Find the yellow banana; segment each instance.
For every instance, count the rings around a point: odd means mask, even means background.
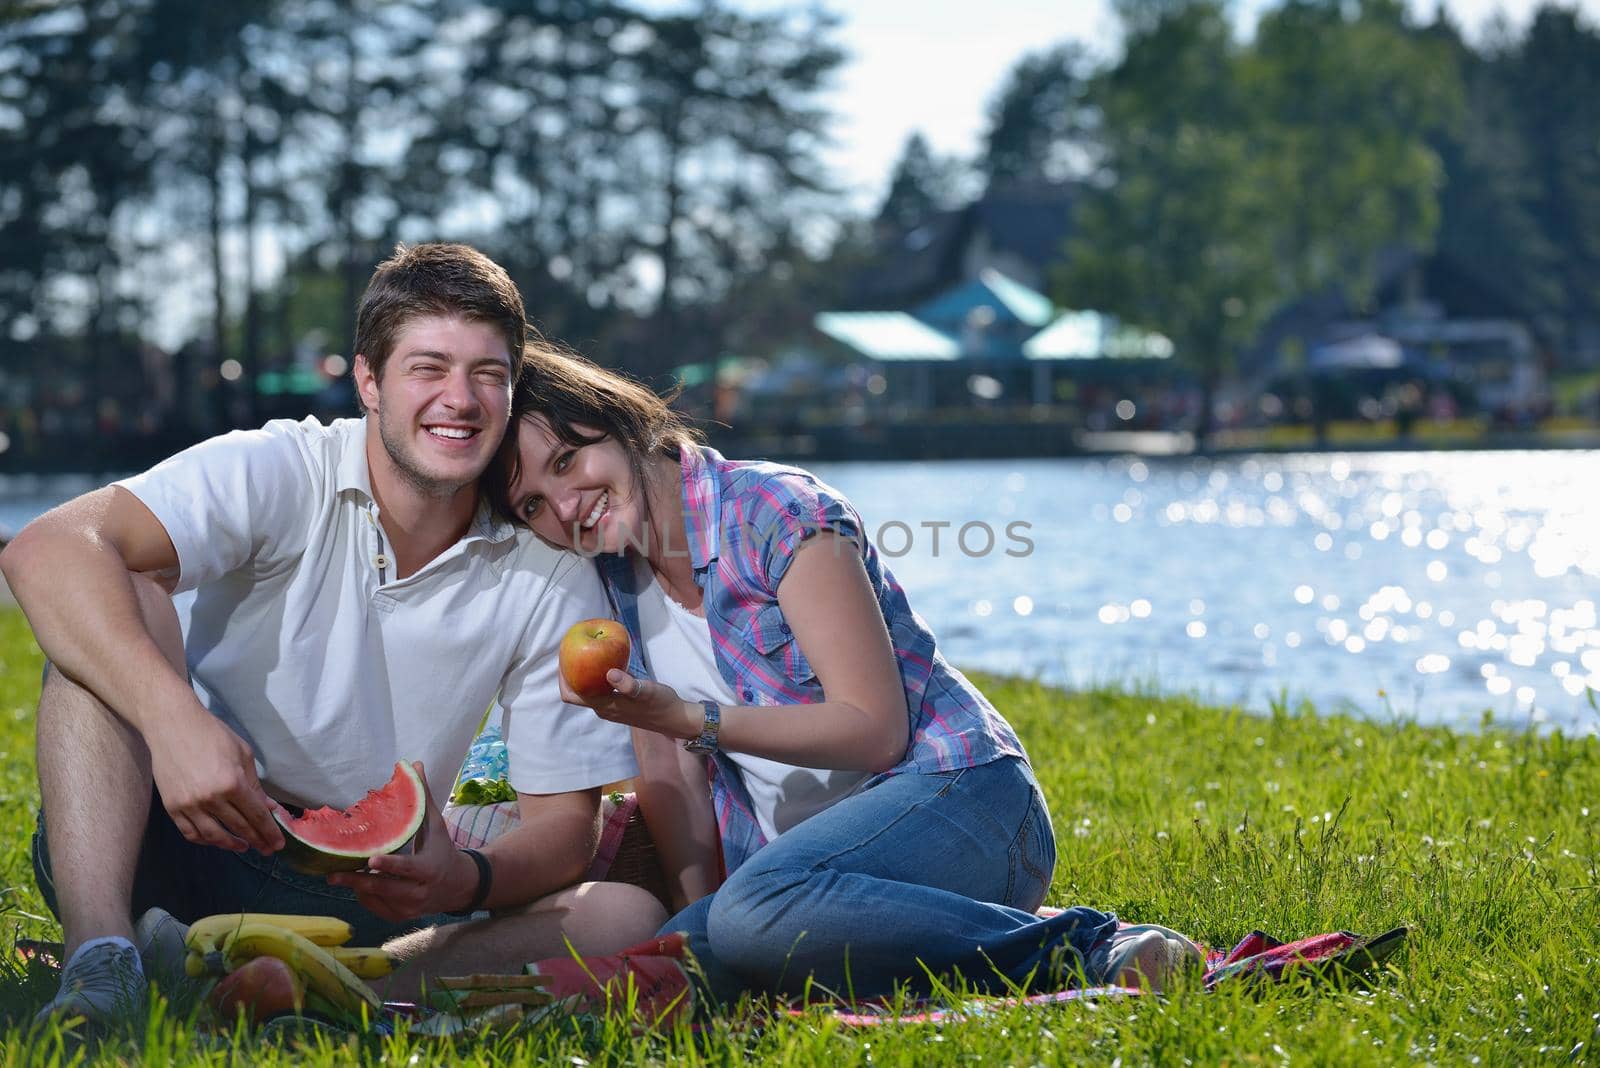
[[[243,923],[224,942],[222,951],[230,961],[239,961],[265,955],[277,957],[289,965],[305,982],[308,989],[322,996],[342,1011],[357,1015],[364,1007],[371,1012],[382,1005],[376,993],[329,952],[296,932],[267,923]]]
[[[348,941],[353,931],[347,922],[333,917],[254,913],[232,913],[209,916],[197,921],[189,929],[186,940],[190,949],[202,954],[219,950],[224,940],[244,924],[267,924],[295,932],[318,946],[339,946]]]
[[[382,978],[392,973],[393,961],[382,949],[366,947],[346,947],[342,946],[328,950],[334,959],[348,968],[356,975],[364,979]]]

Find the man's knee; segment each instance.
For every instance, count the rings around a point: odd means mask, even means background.
[[[584,882],[562,889],[514,910],[498,913],[495,917],[520,917],[550,935],[556,944],[568,943],[581,954],[611,952],[646,940],[654,936],[668,918],[667,910],[653,894],[637,886],[613,882]]]
[[[666,909],[654,895],[640,887],[618,882],[582,882],[544,900],[544,908],[560,909],[562,926],[576,945],[580,937],[589,942],[607,941],[629,945],[651,938],[669,918]]]

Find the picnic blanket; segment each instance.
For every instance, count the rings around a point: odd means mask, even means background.
[[[611,1003],[635,1004],[636,1019],[645,1026],[666,1024],[694,1013],[693,991],[679,966],[687,957],[680,939],[655,939],[605,957],[583,959],[555,958],[530,965],[529,971],[550,976],[552,1001],[573,1012],[602,1012]],[[1405,943],[1407,928],[1397,927],[1371,937],[1340,930],[1285,941],[1259,930],[1249,932],[1227,951],[1207,949],[1203,983],[1206,990],[1234,981],[1276,982],[1295,977],[1320,978],[1357,975],[1375,970]],[[878,1001],[833,1004],[834,1015],[846,1026],[867,1026],[889,1022],[939,1024],[1019,1006],[1042,1007],[1089,998],[1140,995],[1138,988],[1096,985],[1015,996],[981,996],[953,1003],[935,998],[914,1003]],[[588,879],[630,882],[650,889],[665,902],[668,898],[651,843],[633,794],[607,794],[602,805],[602,836]],[[519,816],[514,802],[485,805],[448,805],[443,813],[458,846],[478,846],[515,825]],[[1043,907],[1041,917],[1061,911]],[[632,995],[622,997],[631,984]]]
[[[694,965],[680,933],[647,941],[612,955],[581,958],[554,958],[529,965],[527,970],[542,989],[519,1006],[500,1004],[474,1018],[449,1012],[423,1016],[415,1023],[422,1033],[455,1034],[479,1028],[498,1030],[531,1026],[559,1016],[594,1016],[620,1010],[628,1013],[637,1031],[683,1024],[697,1027],[696,990],[689,974]],[[1299,977],[1310,979],[1357,978],[1375,970],[1405,942],[1406,928],[1396,928],[1371,938],[1340,930],[1284,943],[1260,931],[1252,931],[1228,952],[1208,952],[1203,988],[1241,982],[1280,982]],[[810,1003],[757,1003],[757,1022],[773,1013],[796,1017],[822,1008],[844,1027],[860,1028],[884,1025],[946,1025],[1022,1008],[1041,1009],[1087,999],[1143,995],[1140,988],[1103,986],[1056,990],[1021,996],[980,996],[954,1003],[937,997],[916,1002],[877,1000],[850,1002],[811,999]],[[418,1015],[415,1006],[392,1006],[398,1013]]]
[[[1245,981],[1278,982],[1296,978],[1323,980],[1339,977],[1353,978],[1375,971],[1403,945],[1409,929],[1400,926],[1370,938],[1342,930],[1285,942],[1258,930],[1250,932],[1229,951],[1207,951],[1203,985],[1208,991],[1222,984]],[[834,1009],[834,1017],[845,1026],[862,1027],[893,1023],[942,1024],[981,1017],[1020,1006],[1041,1008],[1085,999],[1143,995],[1140,988],[1108,986],[1065,989],[1022,996],[985,996],[962,1000],[958,1005],[932,1000],[915,1005],[879,1003],[840,1005]]]
[[[596,1016],[620,1010],[628,1013],[636,1031],[694,1022],[698,1003],[690,972],[694,966],[681,933],[649,940],[609,956],[555,957],[528,965],[527,972],[540,987],[518,1004],[499,1004],[473,1015],[457,1011],[432,1012],[413,1003],[385,1003],[383,1014],[370,1022],[373,1029],[390,1034],[401,1020],[409,1021],[414,1033],[447,1037],[480,1030],[502,1031],[533,1026],[561,1017]],[[1368,938],[1343,930],[1287,942],[1260,931],[1251,931],[1228,952],[1208,951],[1203,989],[1244,982],[1270,983],[1295,979],[1352,981],[1375,971],[1404,944],[1409,930],[1400,926]],[[1042,1009],[1087,999],[1144,995],[1138,987],[1099,986],[1071,988],[1018,996],[978,996],[955,1002],[937,997],[914,1002],[879,1000],[848,1002],[836,1000],[762,1007],[761,1012],[799,1016],[820,1007],[845,1027],[860,1028],[891,1024],[945,1025],[1021,1008]],[[60,946],[18,939],[17,952],[42,964],[59,967]],[[312,1020],[313,1028],[349,1029],[352,1022]]]

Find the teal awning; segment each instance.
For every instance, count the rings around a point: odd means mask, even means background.
[[[991,268],[980,271],[977,279],[957,286],[915,309],[915,316],[923,321],[955,329],[967,323],[972,313],[980,309],[987,309],[986,316],[991,322],[1013,322],[1029,328],[1040,328],[1050,321],[1054,311],[1051,301],[1043,295]]]
[[[1043,360],[1111,359],[1132,358],[1166,359],[1173,354],[1173,345],[1165,336],[1123,325],[1114,318],[1091,310],[1064,313],[1047,327],[1023,344],[1023,353],[1028,359]]]
[[[817,315],[814,321],[819,330],[864,356],[878,360],[954,360],[960,356],[960,347],[956,339],[903,312],[824,312]]]

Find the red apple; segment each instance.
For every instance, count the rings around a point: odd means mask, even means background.
[[[300,977],[283,961],[275,957],[261,956],[247,961],[221,979],[208,997],[208,1003],[219,1020],[231,1024],[240,1012],[259,1024],[274,1016],[300,1012],[304,1003],[305,987]]]
[[[612,668],[626,671],[629,663],[631,644],[625,627],[617,620],[598,618],[578,623],[566,633],[559,646],[559,663],[561,672],[569,687],[580,696],[593,698],[610,694],[613,688],[605,677]]]

